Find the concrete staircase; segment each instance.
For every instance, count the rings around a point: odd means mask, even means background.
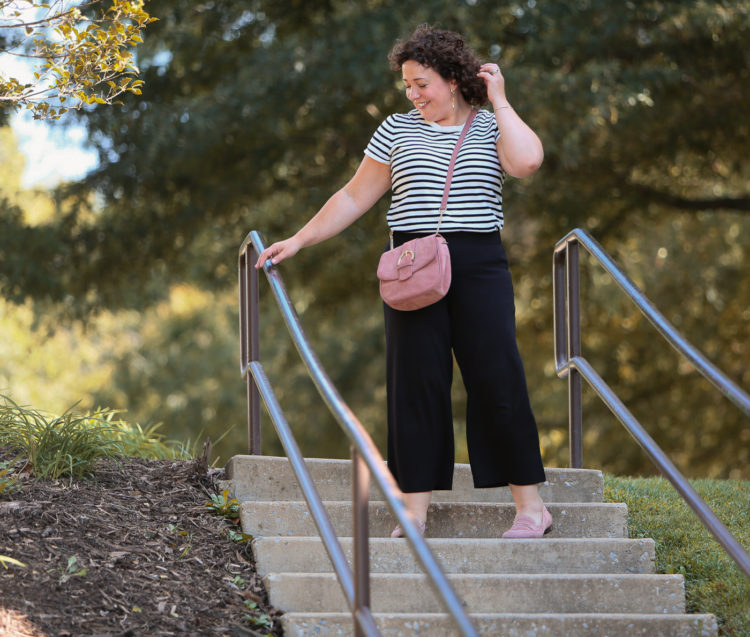
[[[654,541],[649,539],[627,539],[627,505],[602,502],[603,482],[600,471],[549,468],[541,493],[554,519],[553,531],[540,540],[502,540],[499,535],[512,524],[514,511],[508,488],[474,490],[468,465],[456,465],[453,491],[436,493],[428,516],[426,538],[481,635],[566,636],[706,636],[718,634],[714,615],[685,614],[684,582],[681,575],[654,575]],[[286,635],[349,635],[354,631],[346,602],[286,458],[255,456],[234,456],[226,466],[229,489],[240,501],[243,532],[251,534],[258,571],[264,579],[272,604],[286,612],[283,619]],[[444,612],[404,539],[388,538],[395,523],[380,493],[373,487],[370,506],[371,586],[372,610],[383,635],[456,636],[455,624]],[[347,460],[307,459],[307,464],[347,554],[351,558],[351,466]]]

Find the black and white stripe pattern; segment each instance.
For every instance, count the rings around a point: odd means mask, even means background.
[[[392,201],[387,216],[388,225],[392,230],[412,232],[435,232],[439,217],[439,210],[451,155],[463,126],[442,126],[425,121],[417,109],[408,113],[391,115],[378,127],[364,153],[374,160],[391,165]],[[502,191],[505,173],[499,162],[496,143],[500,135],[493,113],[480,109],[463,143],[456,161],[446,212],[443,217],[441,231],[469,231],[488,232],[503,228]]]

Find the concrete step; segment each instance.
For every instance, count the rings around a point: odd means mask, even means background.
[[[452,574],[447,576],[457,594],[472,613],[685,613],[683,576],[679,575],[602,574],[598,575],[568,574]],[[346,612],[348,608],[335,574],[319,573],[272,573],[263,579],[272,604],[288,612]],[[404,613],[441,613],[444,609],[435,595],[431,593],[426,576],[421,574],[372,574],[371,579],[371,607],[373,612]]]
[[[554,518],[553,532],[541,540],[503,540],[498,538],[512,523],[514,509],[508,488],[474,489],[468,465],[456,465],[453,491],[436,493],[428,516],[427,541],[471,615],[480,635],[571,636],[716,637],[717,622],[713,615],[686,615],[683,577],[678,575],[654,575],[654,542],[649,539],[627,539],[627,506],[602,503],[603,483],[601,472],[587,470],[547,469],[548,482],[540,490]],[[243,531],[254,536],[253,551],[272,604],[284,610],[283,620],[286,635],[353,635],[353,623],[339,584],[286,458],[236,456],[228,462],[226,485],[241,502],[240,511]],[[444,637],[458,632],[431,588],[406,541],[388,538],[395,522],[379,491],[373,487],[369,506],[372,610],[383,635],[424,635]],[[349,460],[307,459],[307,464],[350,562],[352,515]]]
[[[226,465],[227,487],[238,500],[298,501],[303,499],[287,458],[281,457],[238,455],[231,458]],[[540,493],[545,502],[601,502],[603,491],[602,472],[593,470],[547,468],[547,482],[540,486]],[[306,463],[323,500],[351,500],[351,464],[349,460],[324,459],[308,458]],[[454,472],[454,482],[452,491],[434,491],[434,500],[438,502],[468,501],[473,502],[512,502],[508,487],[485,489],[474,489],[469,464],[456,464]],[[385,500],[382,494],[373,484],[371,500]]]
[[[668,615],[587,613],[583,614],[520,614],[479,614],[470,616],[478,634],[495,637],[509,635],[533,637],[558,637],[563,636],[590,637],[714,637],[719,633],[714,615],[700,615],[672,614]],[[444,614],[409,614],[387,613],[373,616],[383,637],[455,637],[457,632],[453,619]],[[347,636],[353,634],[351,613],[287,613],[281,619],[286,637],[333,636]]]
[[[430,506],[428,513],[426,537],[471,538],[498,537],[512,525],[515,512],[513,504],[503,503],[437,503]],[[580,503],[554,504],[547,505],[554,519],[553,530],[545,537],[565,537],[620,538],[627,537],[627,506],[620,503]],[[240,504],[240,514],[243,531],[255,537],[280,536],[311,536],[318,534],[305,502],[288,501],[276,502],[257,502],[247,501]],[[375,537],[388,537],[395,525],[394,518],[383,502],[370,502],[369,508],[370,524],[370,536]],[[352,536],[352,506],[350,502],[324,502],[337,536]]]
[[[538,540],[468,539],[433,538],[428,540],[428,545],[446,573],[570,573],[640,573],[654,573],[654,542],[650,539],[599,539],[567,538]],[[268,537],[254,539],[253,548],[258,572],[262,576],[275,572],[293,572],[324,573],[333,572],[331,562],[319,537]],[[422,569],[407,543],[386,538],[372,538],[370,542],[370,567],[372,573],[421,573]],[[351,565],[352,538],[339,538],[345,553]]]

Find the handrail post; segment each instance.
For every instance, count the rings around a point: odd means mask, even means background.
[[[365,608],[369,610],[370,604],[369,532],[369,470],[364,460],[353,444],[351,448],[352,464],[353,513],[353,555],[354,577],[354,605],[353,609],[354,637],[364,637],[365,634],[356,618],[357,612]]]
[[[553,309],[555,361],[558,374],[562,377],[568,373],[566,366],[568,362],[567,341],[567,308],[566,285],[566,248],[560,250],[556,250],[553,257]],[[560,372],[563,368],[566,372]]]
[[[239,263],[240,327],[241,355],[241,369],[246,378],[247,392],[248,426],[248,454],[258,456],[261,452],[261,400],[259,392],[252,375],[248,371],[250,363],[259,361],[259,275],[254,265],[259,255],[250,242],[240,254]]]
[[[568,361],[581,355],[580,295],[579,245],[577,240],[571,240],[566,247],[567,308],[567,341]],[[579,371],[571,366],[568,376],[569,410],[569,430],[570,468],[583,468],[582,413],[582,384]]]

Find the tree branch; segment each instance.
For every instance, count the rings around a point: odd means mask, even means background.
[[[631,188],[652,201],[676,208],[687,210],[699,211],[706,210],[721,210],[750,211],[750,197],[729,197],[707,198],[695,198],[683,197],[659,190],[646,186],[632,184]]]

